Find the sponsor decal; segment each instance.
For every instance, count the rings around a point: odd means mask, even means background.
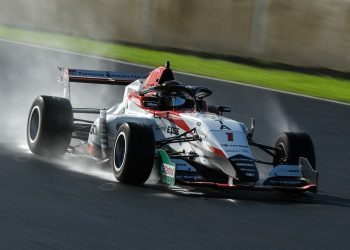
[[[220,130],[226,130],[224,129],[228,130],[231,130],[229,127],[224,124],[222,120],[215,120],[218,121],[220,124]]]
[[[246,145],[227,144],[221,144],[222,147],[226,149],[224,150],[228,153],[238,153],[240,152],[249,153],[249,147]]]
[[[162,169],[162,175],[165,175],[169,177],[175,177],[175,167],[171,165],[164,163],[163,162]]]
[[[236,153],[241,152],[241,150],[235,149],[231,150],[226,150],[227,153]]]
[[[196,172],[196,169],[188,163],[185,161],[181,159],[172,159],[172,162],[176,164],[176,171],[185,171],[191,173]]]
[[[234,140],[233,135],[233,133],[226,133],[227,137],[228,142],[229,141],[233,141]]]
[[[269,173],[269,176],[281,176],[288,177],[286,176],[300,177],[302,176],[301,167],[298,165],[277,165],[279,166],[275,166]]]
[[[125,79],[134,78],[141,78],[140,76],[129,74],[115,72],[101,71],[83,70],[70,70],[69,72],[72,76],[91,77],[98,77],[117,78],[127,78]]]
[[[161,159],[162,163],[160,167],[161,177],[161,182],[172,186],[175,185],[175,178],[176,166],[170,159],[165,150],[159,150],[159,155]]]
[[[272,184],[281,184],[292,185],[296,185],[301,183],[301,181],[299,180],[270,180],[269,182]]]
[[[176,135],[179,135],[179,129],[176,127],[168,126],[167,129],[166,133],[167,132],[169,134],[174,135],[172,134]]]
[[[227,147],[242,148],[248,148],[248,146],[247,145],[243,145],[229,144],[221,144],[222,147]]]
[[[172,186],[175,185],[175,172],[176,168],[175,166],[164,163],[163,163],[161,167],[161,182]]]

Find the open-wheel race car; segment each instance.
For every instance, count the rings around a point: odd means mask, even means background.
[[[213,92],[206,87],[186,86],[175,80],[168,61],[165,67],[158,67],[144,77],[126,73],[59,68],[59,81],[64,87],[64,97],[38,96],[31,107],[27,127],[27,139],[30,150],[35,154],[46,156],[59,156],[69,152],[73,154],[77,153],[72,143],[73,139],[80,141],[84,148],[82,153],[94,159],[101,165],[110,165],[117,180],[122,183],[140,185],[147,181],[153,168],[158,169],[163,183],[170,185],[195,185],[226,189],[281,190],[288,190],[302,192],[307,191],[316,192],[318,175],[315,164],[315,155],[312,140],[308,134],[287,132],[280,135],[272,147],[253,141],[254,125],[254,118],[249,130],[245,124],[222,116],[224,112],[230,112],[230,106],[208,106],[205,99]],[[109,109],[73,108],[70,101],[70,86],[71,82],[117,85],[125,86],[123,100]],[[271,161],[255,160],[250,147],[256,147],[271,155]],[[262,179],[256,164],[263,166],[268,165],[273,166],[269,174]],[[75,117],[80,113],[100,115],[94,121]]]

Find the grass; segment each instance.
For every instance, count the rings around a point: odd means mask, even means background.
[[[31,43],[50,47],[94,55],[152,66],[156,67],[163,64],[166,60],[171,60],[173,70],[184,72],[226,80],[235,81],[255,85],[317,97],[343,102],[350,103],[350,81],[324,76],[312,75],[293,72],[284,70],[259,68],[255,67],[222,60],[202,58],[197,56],[186,55],[163,51],[148,49],[89,39],[58,34],[25,30],[0,26],[0,38]]]

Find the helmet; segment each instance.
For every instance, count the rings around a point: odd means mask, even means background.
[[[172,92],[165,92],[161,93],[160,97],[161,101],[161,104],[164,110],[167,110],[179,108],[185,108],[186,104],[186,97],[183,92],[174,91]]]
[[[161,84],[164,86],[176,86],[183,85],[181,83],[175,80],[169,80],[171,81],[166,81],[163,83]]]
[[[186,100],[184,96],[166,96],[168,97],[164,97],[164,101],[166,105],[173,108],[180,107],[185,104]]]

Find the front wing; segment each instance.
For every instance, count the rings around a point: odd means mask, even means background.
[[[181,168],[182,163],[178,165],[176,161],[169,158],[165,151],[159,149],[159,166],[161,174],[161,181],[169,186],[180,185],[203,187],[208,187],[218,189],[245,190],[268,191],[279,190],[301,192],[305,192],[307,191],[316,193],[318,184],[318,171],[313,170],[307,159],[300,157],[299,161],[299,165],[279,165],[274,167],[267,178],[262,182],[242,182],[235,178],[228,178],[228,182],[223,182],[213,181],[195,172],[196,170],[188,164],[185,168]],[[184,169],[187,169],[187,175]]]

